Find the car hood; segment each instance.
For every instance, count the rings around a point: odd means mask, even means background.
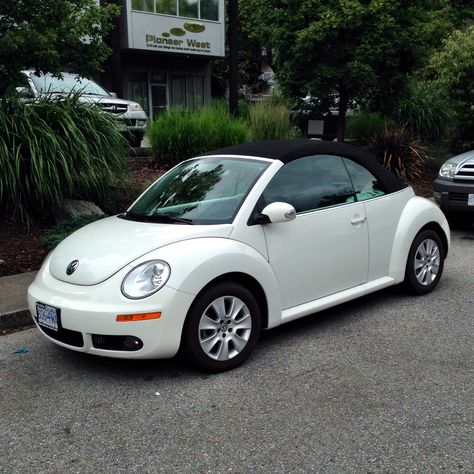
[[[207,237],[217,237],[228,238],[232,230],[232,224],[212,225],[195,225],[146,223],[127,220],[114,216],[90,224],[80,229],[61,242],[52,253],[49,264],[49,271],[56,279],[66,282],[81,285],[94,285],[106,280],[122,268],[141,256],[166,245],[183,240]],[[69,276],[66,272],[68,265],[75,260],[79,262],[75,271]]]
[[[452,163],[453,163],[457,165],[462,164],[469,162],[470,163],[474,163],[474,150],[470,150],[472,151],[469,151],[453,157],[446,161]]]

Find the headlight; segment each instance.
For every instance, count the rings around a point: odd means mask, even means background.
[[[456,170],[456,164],[449,162],[445,162],[447,163],[444,163],[439,172],[439,176],[444,178],[453,179],[455,168]]]
[[[159,260],[152,260],[140,264],[128,273],[123,280],[121,289],[124,296],[131,299],[140,299],[151,295],[164,286],[169,278],[171,271],[170,267],[165,261]]]
[[[143,111],[143,109],[140,104],[133,102],[131,102],[130,105],[130,110],[133,111]]]

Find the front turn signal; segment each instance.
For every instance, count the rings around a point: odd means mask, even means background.
[[[121,315],[117,315],[116,320],[116,322],[124,322],[143,321],[148,320],[159,319],[161,316],[161,312],[151,312],[153,313],[131,314]]]

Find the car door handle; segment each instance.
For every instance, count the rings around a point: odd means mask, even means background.
[[[356,225],[364,223],[366,221],[366,217],[365,216],[363,217],[358,217],[354,218],[351,220],[351,224]]]

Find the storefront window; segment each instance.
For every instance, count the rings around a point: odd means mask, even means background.
[[[201,18],[201,19],[217,21],[219,20],[219,0],[132,0],[132,10],[150,12],[154,12],[160,14],[165,14],[193,18]]]
[[[155,120],[159,114],[166,110],[167,104],[167,78],[166,73],[162,72],[156,72],[151,74],[150,81],[151,79],[151,89],[152,111],[152,119]]]
[[[147,73],[129,73],[128,92],[128,98],[133,101],[138,102],[148,114],[148,92]]]
[[[154,0],[132,0],[132,9],[135,10],[143,11],[148,12],[154,12]]]
[[[179,16],[181,16],[193,18],[198,18],[198,0],[179,0]]]
[[[173,77],[171,81],[171,107],[186,108],[186,77]]]
[[[200,10],[201,18],[204,19],[218,21],[219,17],[218,0],[200,0]]]
[[[187,76],[187,86],[188,108],[194,109],[202,107],[204,103],[204,84],[202,76]]]
[[[171,106],[174,107],[194,109],[202,107],[204,104],[204,77],[199,75],[188,75],[184,76],[176,76],[171,79]]]
[[[156,13],[159,13],[173,15],[177,15],[177,4],[176,0],[156,0]]]

